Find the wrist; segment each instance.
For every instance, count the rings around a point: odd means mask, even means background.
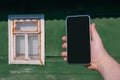
[[[101,73],[102,77],[103,75],[104,80],[120,80],[119,73],[120,75],[120,66],[110,55],[106,54],[105,54],[99,62],[97,62],[97,66],[96,70]]]
[[[103,70],[106,65],[106,61],[107,63],[109,59],[107,58],[109,57],[108,53],[105,53],[101,58],[100,60],[96,62],[96,70],[100,72],[102,71],[102,68]]]

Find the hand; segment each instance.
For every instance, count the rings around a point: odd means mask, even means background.
[[[98,71],[99,72],[100,72],[104,79],[105,80],[120,80],[120,64],[111,57],[106,51],[104,47],[100,37],[97,31],[96,32],[95,24],[91,24],[90,27],[91,39],[90,43],[91,49],[91,64],[88,66],[86,66],[90,69],[93,69]],[[67,48],[66,41],[67,39],[65,35],[62,39],[65,43],[62,45],[63,46],[61,47],[66,49]],[[63,55],[65,62],[67,59],[67,52],[62,52],[62,57]],[[113,69],[115,70],[112,70]]]
[[[97,31],[96,32],[95,24],[91,24],[90,27],[91,41],[90,40],[91,50],[91,63],[88,67],[89,69],[93,69],[97,70],[97,65],[98,63],[102,58],[106,53],[107,55],[107,53],[104,47],[100,37]],[[62,36],[62,40],[65,42],[62,46],[62,48],[65,48],[66,50],[67,46],[66,41],[67,39],[65,35],[63,38]],[[63,55],[65,62],[67,59],[67,52],[62,52],[62,57]]]

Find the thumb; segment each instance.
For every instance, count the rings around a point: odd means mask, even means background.
[[[90,30],[92,41],[96,41],[101,40],[99,35],[97,31],[94,23],[93,22],[90,26]]]

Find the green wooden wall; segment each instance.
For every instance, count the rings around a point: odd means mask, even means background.
[[[61,39],[65,34],[65,18],[67,15],[84,14],[89,14],[91,17],[91,22],[92,22],[96,23],[97,29],[102,39],[106,49],[113,58],[119,62],[120,62],[120,14],[119,5],[114,5],[110,4],[105,6],[99,5],[93,5],[93,3],[90,4],[86,2],[85,5],[82,5],[76,2],[76,4],[72,5],[67,4],[63,5],[63,7],[54,3],[55,4],[51,7],[49,4],[44,6],[45,5],[41,4],[42,6],[37,5],[37,6],[29,8],[25,6],[25,3],[22,7],[22,8],[18,5],[16,8],[10,7],[10,9],[6,8],[5,9],[6,10],[2,10],[0,14],[0,80],[48,80],[102,80],[102,76],[96,71],[92,71],[81,65],[71,65],[66,63],[61,56],[61,52],[66,50],[61,48],[63,42]],[[8,25],[7,21],[9,13],[10,14],[44,14],[45,16],[45,33],[46,39],[45,41],[46,45],[45,49],[46,49],[45,53],[46,57],[46,64],[45,66],[27,65],[9,65],[8,62]],[[72,3],[73,2],[69,3],[72,4]],[[4,8],[2,8],[0,9],[4,9]]]

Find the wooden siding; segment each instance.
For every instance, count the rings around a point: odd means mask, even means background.
[[[92,6],[87,6],[85,9],[85,11],[78,6],[77,10],[72,8],[71,9],[67,8],[50,8],[50,11],[49,8],[48,8],[44,10],[40,9],[43,12],[39,11],[38,12],[39,8],[30,10],[32,11],[25,11],[24,9],[17,11],[14,12],[14,9],[12,10],[5,11],[0,13],[0,80],[45,80],[102,80],[102,77],[98,72],[90,70],[85,67],[81,65],[70,65],[63,61],[63,59],[61,56],[61,52],[66,50],[61,48],[63,42],[61,39],[65,34],[65,18],[67,15],[78,14],[82,13],[81,14],[85,13],[86,14],[90,14],[90,15],[92,19],[91,23],[92,22],[96,23],[97,29],[102,39],[105,46],[105,47],[111,56],[119,62],[120,62],[120,35],[120,12],[119,7],[110,7],[111,5],[108,7],[107,5],[105,8],[101,6],[96,6],[98,7]],[[7,18],[8,14],[20,14],[22,13],[35,13],[41,13],[45,14],[45,23],[46,41],[45,39],[46,45],[46,64],[45,66],[27,65],[8,65],[8,27]],[[79,10],[80,8],[80,11],[76,11]],[[27,9],[25,8],[27,10],[28,8]]]

